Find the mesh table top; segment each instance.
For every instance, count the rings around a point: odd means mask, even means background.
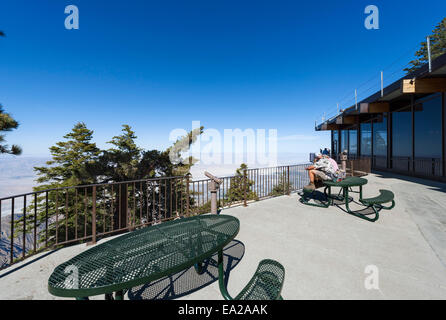
[[[336,187],[350,187],[361,186],[367,184],[368,181],[366,179],[358,177],[348,177],[343,180],[339,182],[327,181],[323,181],[323,184],[327,186]]]
[[[87,250],[55,268],[48,281],[48,290],[52,295],[67,297],[84,297],[108,293],[129,288],[146,283],[188,268],[204,260],[225,246],[234,239],[239,230],[239,219],[226,215],[201,215],[192,217],[174,220],[147,227],[128,233]]]

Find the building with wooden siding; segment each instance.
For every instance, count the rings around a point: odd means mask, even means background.
[[[446,88],[446,53],[432,61],[430,73],[429,66],[425,65],[413,73],[409,74],[356,104],[344,110],[336,116],[316,126],[316,131],[331,130],[331,144],[332,156],[336,159],[341,151],[347,150],[350,159],[354,159],[367,157],[371,159],[372,169],[379,171],[389,171],[401,174],[446,181]]]

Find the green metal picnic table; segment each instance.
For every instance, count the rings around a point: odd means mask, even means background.
[[[220,259],[224,248],[238,234],[240,223],[237,218],[226,215],[201,215],[192,217],[178,219],[147,227],[131,232],[95,246],[85,251],[55,268],[48,281],[48,289],[50,293],[56,296],[86,299],[90,296],[105,294],[105,299],[123,300],[124,290],[153,281],[188,268],[194,266],[198,273],[204,272],[202,263],[217,252]],[[219,278],[223,279],[223,258],[219,260]]]
[[[366,218],[366,216],[362,214],[355,211],[350,210],[349,204],[353,199],[349,196],[349,192],[356,192],[351,189],[354,187],[359,187],[359,191],[357,191],[359,194],[359,200],[362,201],[363,199],[362,187],[367,184],[368,180],[363,178],[357,177],[348,177],[339,182],[333,181],[322,181],[326,188],[324,192],[333,206],[334,200],[338,200],[343,201],[346,207],[346,211],[351,214],[357,216],[361,218]],[[336,196],[331,194],[331,187],[340,187],[342,190],[342,196]],[[328,194],[326,193],[328,189]]]

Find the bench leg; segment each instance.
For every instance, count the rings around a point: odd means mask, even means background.
[[[374,218],[370,218],[366,215],[350,210],[349,205],[349,197],[348,192],[349,192],[348,188],[344,188],[344,193],[346,210],[348,213],[355,216],[368,221],[373,222],[377,221],[379,218],[379,214],[380,208],[378,208],[375,206],[369,206],[369,208],[372,208],[375,214],[375,216]]]
[[[389,210],[393,209],[395,206],[395,202],[393,199],[392,202],[390,206],[387,206],[379,205],[380,209]]]

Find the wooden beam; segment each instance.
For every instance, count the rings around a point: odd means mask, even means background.
[[[337,130],[339,129],[339,125],[335,124],[327,124],[325,123],[321,125],[320,131],[328,131]]]
[[[446,78],[432,78],[428,79],[403,79],[401,85],[401,89],[402,93],[427,93],[446,92]]]
[[[361,114],[368,113],[377,113],[390,112],[390,103],[388,102],[377,102],[373,103],[361,103],[360,106],[360,112]]]
[[[349,125],[356,124],[358,120],[358,116],[341,116],[343,115],[336,117],[336,124],[339,125]]]

